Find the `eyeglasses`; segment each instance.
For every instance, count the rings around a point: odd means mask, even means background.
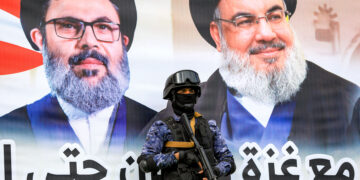
[[[85,32],[86,26],[91,26],[93,32],[96,39],[100,41],[109,42],[111,42],[118,41],[120,37],[120,24],[118,24],[111,22],[98,21],[92,22],[86,22],[79,20],[71,18],[57,18],[49,20],[42,25],[41,26],[51,23],[53,23],[55,28],[55,31],[56,35],[62,38],[67,39],[81,39]]]
[[[215,18],[215,21],[222,21],[226,22],[231,23],[237,28],[246,29],[250,29],[248,28],[254,27],[254,25],[259,23],[260,19],[263,18],[271,25],[276,27],[278,25],[285,21],[285,17],[291,14],[290,12],[279,9],[277,10],[276,10],[269,12],[266,13],[265,16],[259,16],[259,17],[252,15],[241,15],[236,17],[232,20],[223,19],[219,18]]]

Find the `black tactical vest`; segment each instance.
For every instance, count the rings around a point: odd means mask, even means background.
[[[214,166],[218,163],[214,155],[213,147],[214,143],[214,135],[211,131],[207,120],[200,116],[196,117],[195,130],[195,136],[198,141],[203,147],[212,166]],[[190,167],[188,164],[179,163],[173,167],[168,168],[162,170],[162,175],[164,180],[169,180],[167,179],[176,180],[193,180],[202,179],[202,177],[195,175],[198,169]],[[163,120],[166,124],[170,130],[174,141],[189,142],[190,138],[186,135],[182,125],[180,121],[175,121],[171,116],[165,120]],[[192,149],[194,148],[181,148],[165,147],[165,145],[161,153],[167,153],[176,152],[184,150]]]

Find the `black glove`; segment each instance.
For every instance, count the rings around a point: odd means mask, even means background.
[[[145,157],[141,155],[137,160],[137,161],[139,165],[139,167],[143,172],[147,173],[148,172],[156,172],[160,169],[156,166],[156,164],[153,159],[153,156]]]
[[[193,150],[188,150],[184,151],[179,151],[179,162],[180,162],[184,163],[188,165],[192,165],[196,164],[197,165],[199,161],[199,159],[196,154],[195,154]]]
[[[146,160],[143,160],[139,162],[139,167],[142,171],[146,173],[149,172],[150,172],[148,165]]]
[[[213,172],[217,178],[218,177],[219,177],[221,173],[220,169],[217,167],[213,167]]]

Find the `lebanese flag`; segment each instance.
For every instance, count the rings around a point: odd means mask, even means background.
[[[43,64],[41,54],[33,49],[27,40],[22,29],[19,17],[20,17],[20,0],[1,0],[0,3],[0,67],[0,75],[3,75],[17,73],[32,69],[39,66]]]

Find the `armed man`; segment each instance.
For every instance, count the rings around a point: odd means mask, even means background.
[[[161,169],[162,179],[183,180],[212,179],[212,174],[216,177],[227,176],[235,171],[235,166],[232,153],[229,150],[214,120],[206,120],[199,113],[194,111],[194,106],[198,98],[201,94],[199,74],[191,70],[182,70],[173,74],[167,79],[163,93],[163,99],[169,100],[172,105],[173,112],[167,118],[155,121],[152,125],[147,134],[146,140],[140,156],[137,161],[141,169],[145,172],[156,172]],[[190,136],[184,124],[189,124],[190,124],[193,134],[195,134],[194,141],[190,140]],[[198,148],[199,145],[203,148],[206,155],[203,157],[201,152]],[[212,167],[207,167],[206,160]]]

